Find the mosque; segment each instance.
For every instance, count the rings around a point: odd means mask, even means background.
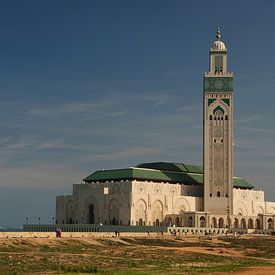
[[[244,179],[233,176],[233,109],[234,105],[233,86],[233,74],[227,70],[227,48],[221,40],[221,32],[217,30],[216,38],[210,50],[209,59],[209,70],[204,74],[203,93],[203,130],[204,134],[203,155],[203,167],[182,163],[168,163],[164,162],[144,163],[129,168],[97,171],[83,179],[83,183],[73,184],[73,195],[57,196],[56,201],[56,224],[92,224],[115,225],[148,226],[169,226],[205,228],[232,228],[274,230],[275,214],[275,202],[265,202],[264,191],[257,190]]]

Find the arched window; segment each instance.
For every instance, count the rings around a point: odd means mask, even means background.
[[[212,115],[210,115],[209,120],[212,120],[213,116],[212,118]]]
[[[214,114],[217,121],[215,124],[217,126],[222,126],[223,124],[223,114],[224,114],[223,110],[219,105],[214,111],[215,112]]]

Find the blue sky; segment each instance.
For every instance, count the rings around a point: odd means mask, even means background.
[[[0,226],[21,226],[27,216],[30,222],[37,222],[39,216],[42,222],[50,222],[55,210],[55,195],[71,193],[72,185],[97,169],[128,167],[141,162],[158,161],[169,161],[202,164],[202,75],[208,68],[208,51],[214,39],[217,25],[221,26],[222,38],[229,50],[229,68],[234,74],[235,113],[234,138],[235,175],[243,177],[260,189],[266,190],[266,200],[275,200],[275,112],[274,107],[275,93],[275,60],[273,52],[275,48],[275,1],[185,1],[181,0],[91,1],[14,1],[0,1],[0,128]]]

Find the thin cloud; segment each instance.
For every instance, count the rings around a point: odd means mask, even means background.
[[[258,133],[274,134],[275,134],[275,130],[269,129],[253,128],[243,127],[239,130],[246,131],[248,131]]]
[[[90,157],[86,157],[85,161],[88,161],[91,157],[92,159],[96,159],[99,161],[111,161],[118,160],[131,159],[137,157],[145,157],[149,155],[151,156],[153,155],[157,155],[162,152],[161,150],[150,147],[144,147],[140,146],[142,147],[137,147],[129,148],[125,150],[123,150],[111,153],[103,154],[96,154]]]
[[[118,112],[108,113],[96,116],[84,118],[79,120],[80,124],[81,122],[92,121],[99,120],[104,118],[115,117],[121,116],[126,114],[129,112],[127,111],[122,111]]]

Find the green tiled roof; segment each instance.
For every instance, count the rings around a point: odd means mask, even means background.
[[[165,171],[183,172],[188,172],[188,171],[183,163],[173,163],[159,162],[156,162],[152,163],[144,163],[136,165],[136,167],[140,168],[144,168],[160,170]]]
[[[134,179],[141,180],[155,181],[174,182],[190,184],[198,184],[198,182],[191,176],[187,173],[168,171],[155,170],[151,169],[133,168],[126,168],[128,169],[106,170],[97,171],[92,174],[84,179],[85,182],[113,180],[127,180],[125,179],[132,180]]]
[[[105,170],[100,170],[95,172],[82,180],[86,182],[106,181],[133,180],[133,179],[140,180],[163,182],[184,183],[184,184],[203,185],[203,171],[202,167],[198,166],[181,163],[173,163],[158,162],[154,163],[146,163],[140,164],[135,167],[123,169]],[[235,188],[241,188],[250,189],[254,188],[253,186],[243,179],[239,178],[234,178],[234,184],[233,182]]]
[[[253,186],[245,180],[241,178],[235,177],[234,178],[234,187],[240,188],[244,188],[247,189],[245,188],[251,189],[255,187]]]
[[[145,163],[139,164],[135,167],[142,168],[144,168],[160,170],[165,171],[183,172],[190,173],[196,173],[203,174],[203,170],[202,167],[199,166],[182,163],[175,163],[159,162],[156,162],[152,163]]]

